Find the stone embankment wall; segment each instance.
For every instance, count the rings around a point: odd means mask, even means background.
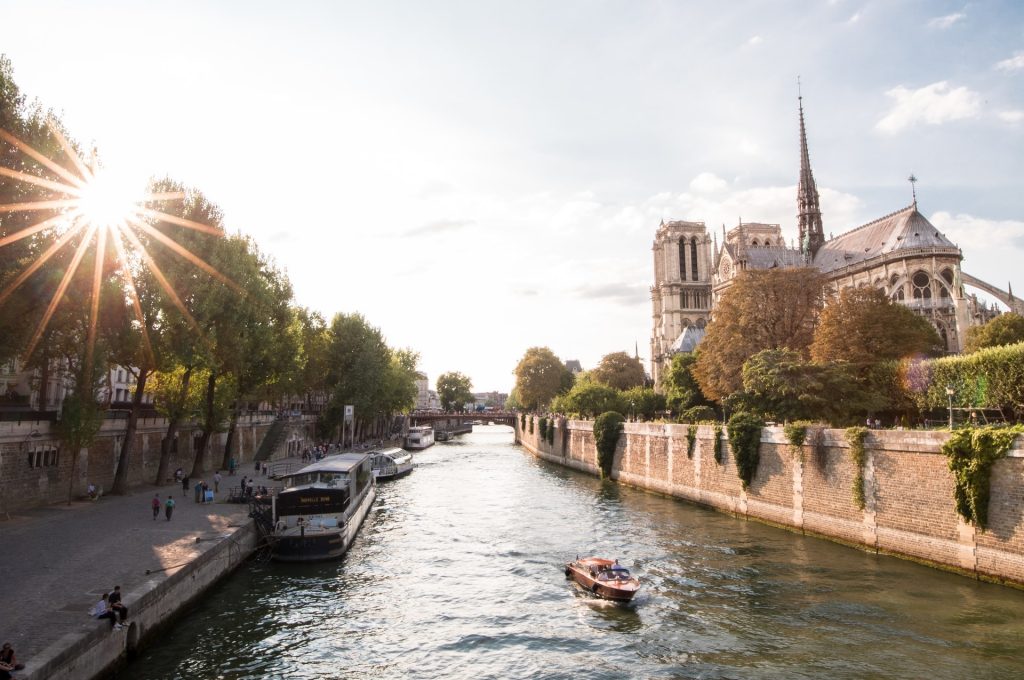
[[[759,468],[749,488],[743,491],[724,431],[722,463],[714,461],[714,426],[699,426],[693,457],[688,456],[687,425],[626,423],[614,458],[612,478],[622,483],[680,498],[716,509],[875,551],[896,555],[980,578],[1024,585],[1024,444],[1019,437],[1007,458],[996,462],[992,473],[988,528],[983,532],[959,518],[953,504],[953,477],[940,450],[948,435],[942,432],[871,430],[865,443],[864,485],[865,509],[860,509],[854,499],[853,486],[857,471],[843,430],[824,430],[821,443],[796,450],[787,442],[781,427],[767,427],[762,432]],[[543,459],[599,475],[591,421],[561,421],[556,425],[553,443],[541,442],[536,422],[533,433],[516,425],[517,441]]]
[[[105,623],[99,622],[89,630],[67,635],[49,648],[26,669],[27,674],[17,674],[27,680],[79,680],[102,677],[125,659],[126,655],[133,653],[154,640],[156,634],[218,580],[229,573],[251,555],[257,545],[258,533],[253,520],[247,520],[244,525],[217,539],[209,549],[169,575],[162,572],[154,575],[137,598],[124,600],[131,614],[127,630],[113,634]]]
[[[127,419],[109,419],[104,422],[97,438],[91,446],[78,452],[68,451],[59,441],[51,421],[0,421],[0,515],[45,504],[66,500],[70,491],[73,497],[83,496],[90,482],[105,490],[112,488],[117,462],[127,425]],[[159,464],[161,443],[168,429],[165,418],[139,418],[128,471],[129,485],[154,484]],[[271,413],[241,417],[237,428],[235,456],[240,466],[251,460],[274,421]],[[180,467],[187,472],[191,472],[200,431],[192,424],[185,424],[179,431],[169,467],[171,472]],[[295,442],[301,440],[306,447],[313,440],[312,418],[303,418],[289,424],[288,436],[272,457],[286,456],[286,447],[301,448]],[[210,439],[203,467],[211,473],[222,464],[226,433],[217,433]]]

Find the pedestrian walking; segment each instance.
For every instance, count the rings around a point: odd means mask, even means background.
[[[190,480],[188,475],[182,476],[182,491],[183,497],[186,497],[188,493]]]
[[[213,478],[214,482],[214,492],[219,494],[219,484],[222,479],[219,469],[215,474]]]
[[[266,477],[268,470],[268,466],[266,462],[263,462],[261,467],[262,475]]]
[[[237,463],[234,457],[230,457],[228,468],[229,475],[234,476],[237,465]]]
[[[160,500],[159,494],[155,494],[151,502],[152,513],[154,522],[158,518],[162,504]]]
[[[173,497],[169,496],[168,497],[165,504],[165,512],[166,520],[170,521],[174,510],[175,504]]]
[[[255,474],[259,474],[261,466],[261,464],[259,461],[255,461]]]

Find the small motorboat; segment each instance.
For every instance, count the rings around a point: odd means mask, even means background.
[[[613,560],[597,557],[578,558],[574,561],[567,563],[565,567],[565,575],[575,581],[594,594],[607,599],[623,602],[629,602],[639,589],[640,585],[639,579],[631,575],[628,569],[620,565],[617,560]]]

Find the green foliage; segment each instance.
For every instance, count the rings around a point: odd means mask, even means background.
[[[679,422],[686,423],[715,422],[718,417],[716,411],[711,406],[705,405],[690,407],[679,414]]]
[[[630,389],[622,393],[622,402],[624,406],[628,406],[630,413],[636,418],[649,421],[654,420],[658,412],[665,410],[666,403],[665,396],[657,392],[652,388],[639,386]]]
[[[697,425],[688,425],[686,437],[687,439],[687,457],[692,459],[695,450],[697,439]]]
[[[534,347],[528,349],[514,370],[516,381],[514,392],[522,405],[529,410],[546,407],[556,395],[566,392],[572,387],[572,376],[558,357],[547,347]]]
[[[524,430],[526,429],[526,425],[527,415],[526,413],[521,413],[520,418],[520,428]]]
[[[743,412],[736,412],[729,420],[727,426],[729,441],[737,467],[737,473],[740,478],[744,489],[748,488],[757,470],[759,462],[759,455],[761,431],[764,425],[763,421],[755,415]]]
[[[625,420],[622,414],[611,411],[603,413],[595,418],[593,430],[598,457],[598,464],[602,477],[610,477],[614,456],[622,424]]]
[[[529,424],[528,422],[529,428],[529,433],[532,434],[534,433],[534,416],[531,415],[529,418]]]
[[[56,434],[64,446],[76,457],[79,450],[89,446],[95,439],[103,422],[103,418],[100,407],[93,398],[77,391],[64,398],[59,419],[55,425]]]
[[[859,509],[864,510],[866,503],[864,488],[864,467],[866,460],[866,453],[864,443],[868,434],[867,428],[861,426],[849,427],[845,432],[845,436],[850,446],[850,452],[855,468],[855,476],[852,489],[854,501]]]
[[[1024,341],[1024,316],[1011,312],[1000,315],[980,326],[975,326],[968,329],[966,338],[965,353],[975,352],[981,349],[1019,343]]]
[[[632,357],[625,352],[614,352],[603,357],[597,367],[590,371],[590,376],[593,381],[622,391],[630,390],[631,388],[643,386],[646,376],[642,364],[638,358]]]
[[[547,441],[549,445],[553,445],[554,441],[555,431],[555,420],[551,419],[548,423],[547,432]]]
[[[568,393],[559,396],[552,400],[551,405],[552,411],[569,414],[584,418],[592,418],[607,411],[623,412],[628,408],[628,402],[625,403],[621,392],[611,387],[586,380],[577,382]]]
[[[1020,426],[998,428],[988,426],[963,428],[953,431],[942,449],[947,458],[947,464],[954,477],[954,500],[957,513],[966,520],[984,530],[987,524],[991,474],[991,469],[995,462],[1006,455],[1015,438],[1024,432],[1024,427]]]
[[[545,417],[541,417],[539,420],[539,435],[541,441],[547,441],[548,419]]]
[[[714,425],[714,457],[717,464],[722,464],[723,459],[723,441],[722,439],[723,429],[721,425]]]
[[[1012,345],[987,348],[968,355],[949,357],[928,361],[908,361],[903,364],[904,383],[918,406],[922,409],[947,409],[946,386],[954,388],[953,407],[1001,408],[1006,414],[1013,413],[1019,418],[1024,417],[1024,342]]]
[[[800,421],[796,421],[785,424],[783,429],[788,442],[793,446],[797,448],[801,447],[806,439],[807,431],[807,423]]]
[[[457,372],[447,372],[442,374],[437,378],[436,385],[438,396],[441,402],[441,406],[444,411],[463,410],[465,404],[475,401],[472,392],[472,383],[469,377]]]
[[[662,377],[661,387],[665,393],[667,407],[677,414],[695,407],[709,406],[710,403],[701,391],[698,383],[693,374],[693,369],[697,361],[697,353],[677,353],[672,356],[671,363]]]

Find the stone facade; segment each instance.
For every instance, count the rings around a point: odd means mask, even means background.
[[[918,211],[916,196],[910,206],[830,238],[825,237],[818,192],[810,164],[801,99],[800,110],[800,165],[797,205],[798,245],[787,246],[779,224],[741,223],[722,235],[722,247],[711,250],[703,222],[662,222],[657,229],[654,246],[653,327],[651,345],[652,374],[657,382],[674,352],[692,351],[703,336],[703,326],[713,314],[714,305],[742,271],[773,268],[816,267],[828,276],[832,295],[851,287],[873,286],[931,321],[950,353],[962,351],[967,328],[988,321],[1001,312],[965,290],[967,285],[988,292],[1016,312],[1024,314],[1024,301],[1015,298],[1009,286],[1007,292],[961,271],[962,252]],[[689,263],[680,259],[688,241],[696,248],[695,255],[701,265],[689,279]],[[708,306],[695,310],[686,305],[687,287],[701,290],[699,300],[710,299]],[[689,331],[687,322],[701,322],[700,332]],[[704,269],[705,258],[710,258],[710,266]]]
[[[84,495],[90,482],[105,490],[112,488],[118,457],[126,426],[125,419],[106,419],[94,444],[78,452],[69,451],[61,445],[50,421],[0,421],[0,514],[67,500],[69,492],[76,498]],[[154,484],[159,463],[161,443],[167,429],[167,420],[158,418],[139,418],[128,474],[129,485]],[[241,417],[236,433],[236,458],[240,466],[252,461],[274,419],[273,415],[261,414]],[[173,471],[179,467],[191,472],[200,431],[191,424],[179,430],[168,470]],[[272,457],[297,452],[312,441],[313,418],[305,417],[296,421]],[[217,433],[212,437],[203,466],[212,474],[222,462],[226,433]]]
[[[806,445],[797,451],[786,441],[781,426],[762,430],[759,466],[749,488],[743,490],[724,434],[722,463],[714,461],[714,427],[700,425],[695,451],[688,456],[686,425],[639,423],[625,423],[613,464],[612,478],[622,483],[684,499],[730,513],[856,546],[871,551],[896,555],[973,576],[1024,586],[1024,438],[1019,438],[1007,457],[993,467],[988,529],[982,533],[959,518],[954,509],[952,475],[940,450],[947,432],[872,430],[865,443],[866,461],[863,469],[865,508],[858,508],[851,489],[857,474],[843,430],[823,430],[820,446]],[[540,442],[539,433],[516,428],[517,441],[536,455],[559,464],[596,475],[598,471],[592,421],[556,421],[554,443]]]

